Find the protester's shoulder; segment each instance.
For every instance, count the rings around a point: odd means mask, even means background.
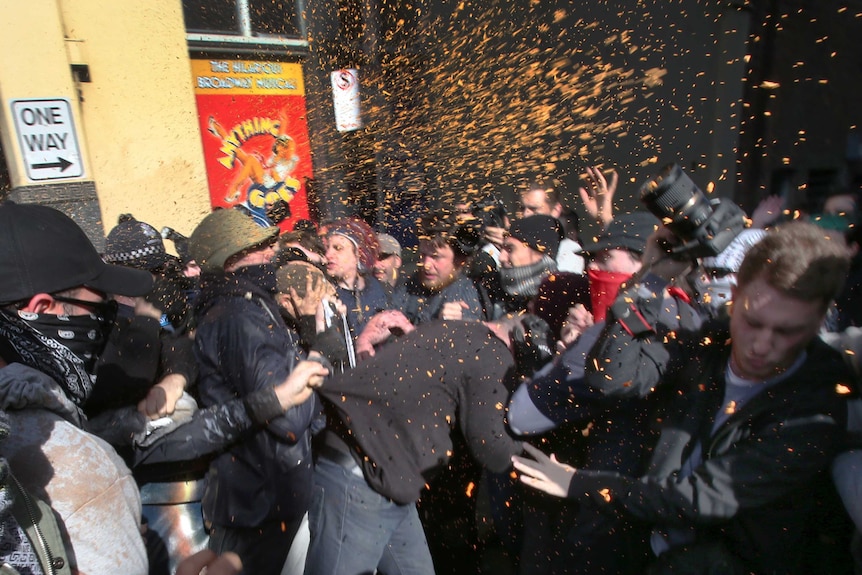
[[[43,409],[8,410],[9,417],[15,432],[3,445],[4,450],[8,447],[10,451],[21,450],[26,457],[28,449],[43,445],[59,454],[64,455],[63,460],[78,459],[83,462],[104,463],[107,469],[118,476],[128,476],[129,471],[123,460],[111,445],[97,436],[83,429],[54,412]]]
[[[12,386],[16,387],[23,386],[35,386],[49,389],[57,387],[57,385],[50,376],[38,370],[20,363],[10,363],[10,364],[0,368],[0,385],[5,387]]]
[[[361,302],[363,307],[374,312],[380,311],[391,308],[390,297],[382,283],[371,275],[365,276],[365,287],[361,295]]]
[[[710,318],[696,305],[688,295],[680,290],[673,289],[669,296],[664,298],[662,307],[658,317],[658,323],[667,329],[680,330],[687,332],[694,332],[702,328]]]
[[[199,334],[214,329],[220,332],[225,332],[229,330],[246,330],[249,326],[270,325],[275,317],[275,302],[265,302],[258,296],[249,294],[248,296],[236,295],[222,297],[213,303],[206,312],[199,318],[197,330]]]
[[[498,265],[493,255],[484,249],[482,249],[471,257],[469,261],[468,266],[465,271],[469,277],[477,278],[481,278],[498,271]]]
[[[393,303],[397,301],[402,301],[406,298],[410,291],[412,282],[409,278],[402,281],[401,278],[398,282],[393,288],[390,297]]]
[[[79,425],[83,422],[83,415],[68,396],[50,376],[43,372],[28,366],[18,363],[13,363],[0,369],[0,408],[11,411],[26,410],[41,412],[46,411],[54,413],[59,417]]]
[[[512,358],[506,343],[499,339],[484,322],[472,320],[447,320],[437,322],[444,337],[448,339],[456,353],[462,355],[466,359],[471,359],[481,362],[493,361],[498,364],[507,363],[503,361],[498,361],[498,357],[504,360]]]
[[[364,293],[366,297],[381,298],[386,298],[386,292],[381,282],[371,275],[365,275],[365,288]]]
[[[465,275],[459,275],[454,281],[443,290],[445,294],[453,296],[461,296],[478,298],[478,291],[473,281]]]
[[[489,329],[481,322],[465,320],[445,320],[439,319],[423,323],[401,339],[405,342],[410,342],[410,345],[424,346],[447,354],[462,353],[470,346],[486,346],[491,339],[496,340]]]
[[[104,497],[106,492],[117,491],[124,494],[123,498],[134,503],[137,493],[131,473],[122,459],[108,443],[65,420],[55,413],[44,410],[28,409],[9,412],[10,424],[15,431],[0,447],[0,453],[9,460],[23,484],[35,494],[48,500],[62,517],[67,518]]]
[[[677,341],[680,345],[680,352],[697,356],[700,350],[714,350],[729,349],[730,339],[730,330],[728,318],[705,318],[701,316],[696,316],[696,322],[691,325],[683,325],[679,320],[669,327],[673,333],[669,336],[670,340]],[[689,305],[688,310],[692,309]]]
[[[853,370],[854,374],[858,380],[862,379],[862,328],[856,327],[849,327],[839,332],[826,332],[820,334],[821,339],[839,352],[842,358],[849,367]]]
[[[468,320],[439,320],[428,325],[436,325],[436,330],[445,334],[454,339],[457,338],[473,336],[482,339],[493,339],[498,341],[489,328],[484,322],[480,322]]]
[[[403,302],[409,298],[424,294],[424,289],[418,276],[418,271],[409,277],[402,278],[394,288],[391,298],[394,306],[398,302]]]
[[[815,337],[809,345],[807,349],[808,356],[805,366],[807,369],[822,375],[821,379],[833,380],[836,382],[851,381],[855,380],[854,375],[844,358],[841,351],[828,344],[819,337]]]

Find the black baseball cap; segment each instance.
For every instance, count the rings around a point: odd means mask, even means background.
[[[537,214],[514,220],[509,227],[508,234],[512,237],[522,242],[535,251],[555,259],[563,234],[562,226],[554,216]]]
[[[80,286],[85,286],[105,293],[129,296],[143,296],[153,288],[153,278],[149,272],[105,263],[83,230],[69,217],[56,209],[41,205],[17,203],[7,201],[0,204],[0,302],[8,303],[20,301],[41,293],[54,293]]]
[[[592,256],[605,249],[625,249],[638,254],[642,254],[646,248],[647,240],[653,232],[661,226],[661,221],[649,212],[637,211],[616,216],[598,236],[591,242],[585,242],[582,249],[586,253]]]

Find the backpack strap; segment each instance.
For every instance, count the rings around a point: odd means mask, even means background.
[[[57,520],[53,510],[47,503],[29,494],[10,470],[6,485],[13,499],[12,514],[26,534],[39,560],[45,575],[71,575],[71,569]]]

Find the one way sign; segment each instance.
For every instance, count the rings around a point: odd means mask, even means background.
[[[30,180],[36,181],[60,179],[78,178],[83,175],[83,167],[69,99],[42,99],[40,100],[12,100],[12,111],[27,175]]]

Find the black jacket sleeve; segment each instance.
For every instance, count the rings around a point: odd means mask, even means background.
[[[163,330],[160,337],[161,341],[160,370],[159,379],[170,374],[179,374],[184,376],[187,382],[186,387],[188,389],[195,384],[198,373],[198,368],[193,349],[194,343],[192,339],[185,335],[176,335]]]
[[[156,441],[144,447],[139,445],[134,448],[132,465],[137,466],[147,464],[186,461],[223,451],[239,440],[250,430],[260,428],[272,419],[284,414],[272,387],[254,392],[246,396],[204,409],[196,411],[190,420],[165,434]]]

